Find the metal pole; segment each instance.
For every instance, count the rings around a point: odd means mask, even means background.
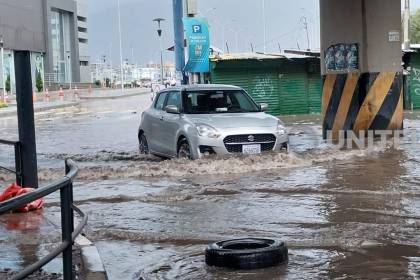
[[[410,41],[410,0],[405,0],[404,12],[403,17],[404,15],[403,33],[404,31],[404,49],[410,49],[411,42]]]
[[[264,33],[263,31],[264,37],[264,53],[266,53],[266,40],[267,42],[266,37],[266,17],[265,4],[265,0],[261,0],[263,1],[262,6],[263,4],[263,23]]]
[[[124,76],[123,67],[122,48],[122,42],[121,25],[121,21],[120,4],[120,0],[117,0],[118,12],[118,21],[119,39],[120,57],[120,61],[121,79],[121,91],[124,92]]]
[[[159,36],[160,52],[160,56],[161,72],[161,84],[164,85],[164,72],[163,57],[163,53],[162,40],[161,36]]]
[[[69,187],[70,186],[66,186],[60,189],[61,216],[62,234],[62,242],[68,242],[68,246],[63,252],[63,276],[64,280],[73,280],[72,273],[72,232],[71,228],[72,228],[71,224],[72,220],[71,216],[72,208],[70,199],[68,191]]]
[[[2,74],[2,78],[3,94],[3,101],[5,104],[7,100],[6,99],[7,94],[6,91],[4,69],[4,46],[3,37],[1,34],[0,39],[1,57]]]
[[[23,186],[27,187],[38,188],[37,162],[34,114],[32,90],[31,70],[30,53],[29,51],[15,51],[14,59],[15,65],[16,89],[17,112],[18,120],[19,141],[21,144],[21,157]]]
[[[303,22],[305,30],[306,30],[307,44],[308,47],[307,48],[308,52],[310,49],[310,41],[309,37],[308,24],[307,19],[304,15],[303,17]]]
[[[181,84],[187,84],[187,79],[184,70],[185,64],[184,41],[184,31],[182,19],[183,15],[183,0],[173,0],[173,7],[174,29],[174,35],[175,57],[176,71],[182,75]]]

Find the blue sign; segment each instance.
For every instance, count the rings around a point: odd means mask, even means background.
[[[204,18],[188,17],[183,18],[184,28],[186,36],[188,48],[188,61],[185,67],[184,71],[192,73],[200,73],[209,72],[210,67],[209,62],[210,44],[209,35],[209,31],[207,19]]]

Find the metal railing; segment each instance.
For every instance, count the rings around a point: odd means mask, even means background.
[[[44,73],[44,81],[47,86],[51,86],[51,84],[61,83],[65,82],[65,74],[63,73]]]
[[[25,204],[26,204],[60,190],[61,223],[62,239],[62,243],[46,256],[35,263],[25,268],[13,277],[12,279],[22,279],[37,271],[42,267],[58,256],[61,252],[63,255],[63,276],[64,280],[69,280],[73,279],[72,262],[72,244],[76,237],[80,234],[87,222],[87,215],[83,213],[80,209],[73,204],[73,180],[79,171],[75,163],[71,160],[67,159],[65,162],[65,167],[66,175],[62,178],[46,186],[37,189],[33,191],[0,203],[0,215],[14,210]],[[74,210],[81,216],[81,221],[78,226],[74,229]]]
[[[0,169],[2,169],[15,174],[16,176],[16,183],[17,183],[22,186],[23,184],[22,163],[21,150],[21,146],[20,142],[16,141],[14,141],[4,140],[0,139],[0,144],[14,147],[15,159],[15,168],[14,170],[7,167],[1,166],[0,165]]]

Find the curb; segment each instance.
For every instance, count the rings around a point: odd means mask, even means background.
[[[64,108],[77,106],[81,103],[79,102],[66,102],[68,103],[61,104],[57,104],[49,106],[34,108],[34,113],[44,112],[47,111],[51,110]],[[17,112],[17,108],[16,110],[14,110],[3,112],[0,111],[0,118],[3,117],[15,116]]]
[[[95,245],[89,240],[85,236],[80,235],[75,239],[75,244],[81,248],[82,267],[83,279],[88,280],[108,280],[107,274],[105,270],[104,265],[97,249]]]
[[[139,92],[126,94],[122,95],[106,96],[96,96],[80,95],[79,97],[80,99],[89,100],[95,100],[112,99],[117,99],[129,97],[141,95],[146,94],[151,92],[146,91],[144,92]]]

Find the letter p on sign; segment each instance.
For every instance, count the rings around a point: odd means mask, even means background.
[[[201,25],[194,25],[192,26],[193,30],[193,33],[202,33],[202,30]]]

